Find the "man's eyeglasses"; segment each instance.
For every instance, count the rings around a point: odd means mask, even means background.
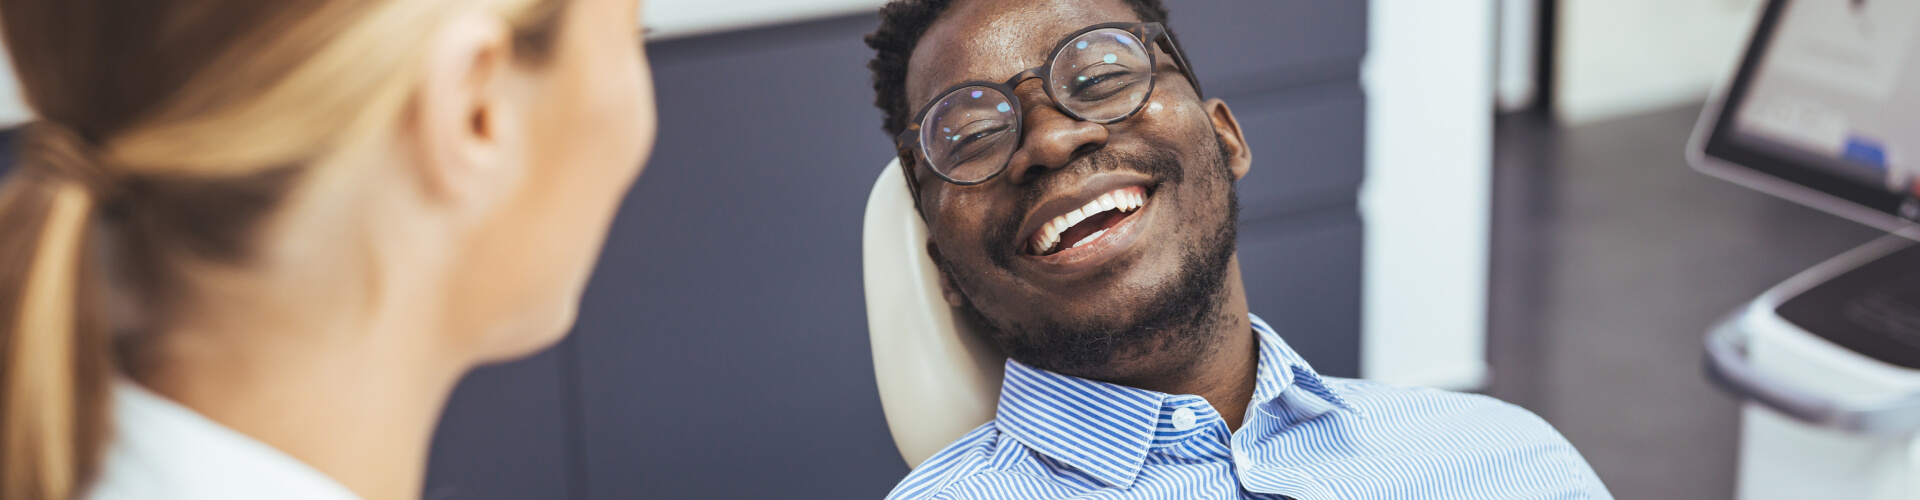
[[[1040,79],[1047,95],[1059,110],[1078,120],[1109,124],[1125,120],[1142,109],[1154,90],[1158,57],[1149,44],[1158,44],[1171,58],[1198,94],[1199,85],[1183,56],[1161,23],[1107,23],[1086,27],[1062,39],[1042,66],[1025,70],[1005,82],[969,81],[950,87],[923,108],[896,138],[897,149],[905,159],[917,158],[944,181],[959,185],[979,185],[1003,173],[1022,139],[1022,106],[1014,90],[1027,79]]]

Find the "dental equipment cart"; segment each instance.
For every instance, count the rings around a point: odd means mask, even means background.
[[[1898,235],[1883,238],[1832,259],[1785,281],[1713,327],[1706,339],[1707,373],[1720,387],[1743,398],[1738,497],[1745,500],[1821,498],[1859,500],[1920,499],[1920,391],[1920,244]]]
[[[1820,264],[1780,284],[1709,329],[1705,341],[1707,376],[1726,392],[1743,400],[1737,495],[1741,499],[1920,500],[1920,336],[1920,203],[1920,41],[1920,0],[1768,0],[1734,77],[1719,87],[1703,113],[1687,150],[1689,163],[1702,172],[1885,230],[1891,234]]]

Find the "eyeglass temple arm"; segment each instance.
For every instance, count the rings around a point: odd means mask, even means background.
[[[1162,26],[1157,29],[1151,29],[1149,34],[1161,44],[1161,48],[1173,58],[1192,87],[1198,95],[1204,98],[1205,93],[1201,90],[1201,86],[1191,66],[1184,55],[1175,42],[1172,33]]]
[[[900,162],[903,179],[906,183],[913,201],[914,209],[924,218],[924,213],[920,209],[920,190],[914,170],[919,167],[917,148],[909,145],[907,141],[911,140],[917,143],[919,126],[915,125],[909,127],[896,137],[897,149],[897,157]]]

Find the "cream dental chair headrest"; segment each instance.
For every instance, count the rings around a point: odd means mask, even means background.
[[[994,418],[1006,358],[974,332],[969,323],[943,299],[936,267],[925,251],[928,230],[916,212],[897,159],[880,174],[866,207],[863,234],[863,270],[867,311],[876,376],[885,415],[895,443],[910,467],[915,467],[958,438]]]

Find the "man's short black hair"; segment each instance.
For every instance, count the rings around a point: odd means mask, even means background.
[[[883,111],[883,128],[890,138],[906,129],[906,122],[915,110],[906,101],[905,81],[910,58],[920,38],[935,20],[952,4],[954,0],[893,0],[879,10],[881,25],[864,39],[867,45],[877,51],[868,66],[873,73],[873,84],[875,91],[875,105]],[[1167,12],[1159,0],[1123,0],[1143,22],[1158,22],[1166,25]],[[1169,37],[1177,41],[1168,27]]]

